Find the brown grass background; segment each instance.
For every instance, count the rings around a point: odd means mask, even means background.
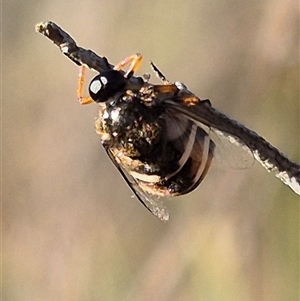
[[[151,72],[147,61],[153,60],[171,81],[180,80],[201,98],[209,98],[215,107],[259,133],[279,148],[293,160],[299,162],[299,5],[297,0],[281,1],[277,0],[245,1],[235,0],[169,1],[56,1],[12,1],[3,2],[2,27],[2,192],[3,205],[2,222],[2,284],[3,300],[25,301],[44,300],[142,300],[146,301],[185,300],[273,300],[299,300],[299,197],[256,163],[252,169],[240,171],[228,171],[213,169],[198,190],[186,196],[167,202],[172,216],[169,223],[160,223],[140,205],[105,154],[92,125],[98,109],[96,105],[82,107],[76,102],[77,67],[63,56],[48,40],[34,32],[34,25],[41,21],[52,20],[69,32],[81,46],[92,49],[115,64],[128,55],[138,52],[144,54],[144,63],[139,73]]]

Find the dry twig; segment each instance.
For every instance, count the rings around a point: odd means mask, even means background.
[[[100,73],[104,71],[109,70],[115,66],[109,63],[106,57],[101,57],[91,50],[82,48],[78,46],[73,38],[61,28],[53,22],[48,21],[46,22],[42,22],[36,25],[36,31],[42,34],[51,40],[56,45],[60,48],[61,52],[65,55],[71,60],[78,65],[84,65],[91,69],[96,71]],[[132,76],[129,80],[133,83],[139,80],[141,80],[136,77]]]

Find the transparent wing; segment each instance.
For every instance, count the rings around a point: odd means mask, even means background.
[[[291,188],[295,193],[300,195],[300,168],[299,164],[295,163],[290,160],[275,147],[255,132],[249,129],[238,122],[228,117],[212,107],[209,100],[204,100],[200,101],[197,97],[187,90],[183,90],[183,96],[175,99],[165,99],[164,102],[176,112],[180,112],[195,122],[207,129],[212,137],[216,134],[218,137],[215,141],[217,145],[219,140],[223,140],[223,136],[232,145],[238,146],[238,153],[242,154],[241,150],[246,153],[251,153],[255,160],[259,162],[268,171],[274,173],[276,177]],[[240,162],[241,166],[248,165],[250,161],[246,158],[247,156],[242,155],[243,160],[236,160],[239,156],[236,155],[236,151],[232,151],[233,156],[230,154],[225,156],[232,167],[236,166],[235,162]],[[220,143],[222,144],[215,148],[223,153],[229,153],[226,151],[220,151],[227,148],[226,143]],[[215,157],[218,159],[218,152]],[[233,161],[230,160],[232,156]]]
[[[110,149],[105,149],[108,155],[116,167],[120,172],[125,180],[132,190],[140,202],[155,216],[160,220],[165,222],[169,220],[169,214],[166,208],[158,197],[151,195],[145,191],[141,188],[136,180],[130,174],[124,165],[120,161],[115,158]]]
[[[254,159],[253,154],[249,148],[247,147],[245,143],[236,137],[223,132],[218,130],[212,127],[209,131],[209,136],[214,142],[216,146],[214,154],[214,158],[218,166],[222,168],[226,168],[229,167],[235,169],[245,169],[251,167],[254,163]]]
[[[233,135],[228,134],[216,128],[206,125],[199,120],[194,118],[190,120],[205,131],[209,136],[215,145],[214,154],[214,166],[224,169],[232,168],[235,169],[245,169],[252,166],[254,163],[254,157],[252,152],[242,140],[237,137]],[[169,110],[169,115],[177,115],[178,120],[182,119],[183,120],[188,118],[188,116],[182,112],[175,111],[174,109]],[[178,123],[172,125],[175,129]],[[174,117],[173,120],[177,120]],[[188,110],[188,108],[185,109]]]

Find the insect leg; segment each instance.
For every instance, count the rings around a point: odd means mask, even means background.
[[[157,68],[155,64],[151,61],[150,64],[157,77],[166,85],[172,84],[166,79],[166,78],[161,71]]]
[[[167,94],[169,93],[171,95],[164,95],[164,97],[171,97],[178,93],[178,88],[173,84],[164,84],[162,85],[155,85],[153,86],[153,90],[157,93],[163,94]]]
[[[89,104],[93,102],[94,102],[92,98],[88,96],[89,97],[84,97],[83,94],[84,85],[85,73],[85,69],[87,69],[83,66],[80,66],[79,69],[78,81],[77,94],[77,98],[80,104],[84,105],[85,104]]]
[[[135,54],[128,57],[127,57],[122,61],[115,66],[114,69],[115,70],[119,71],[120,70],[125,66],[129,64],[130,64],[129,68],[124,75],[125,78],[132,76],[138,69],[140,66],[142,59],[142,55],[138,53]]]

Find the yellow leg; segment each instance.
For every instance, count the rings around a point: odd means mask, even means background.
[[[176,85],[172,84],[164,84],[162,85],[154,85],[153,88],[155,92],[160,93],[166,94],[167,93],[174,93],[178,92],[178,87],[177,89]]]
[[[79,69],[78,81],[77,96],[79,103],[83,105],[92,103],[93,102],[94,102],[92,98],[88,96],[89,97],[84,97],[83,94],[84,85],[85,75],[85,70],[86,68],[84,66],[80,66]]]
[[[126,58],[115,66],[114,69],[115,70],[119,71],[120,70],[125,66],[129,64],[130,64],[129,68],[124,75],[124,77],[128,77],[129,74],[133,74],[137,71],[141,64],[142,59],[142,55],[138,53],[137,53]]]

